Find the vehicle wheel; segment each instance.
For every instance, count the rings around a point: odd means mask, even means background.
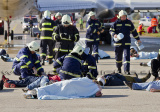
[[[12,41],[14,37],[14,33],[12,29],[11,31],[11,39]]]
[[[5,29],[5,32],[4,39],[7,40],[7,31]]]

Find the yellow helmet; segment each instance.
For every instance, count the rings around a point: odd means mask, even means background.
[[[62,18],[62,24],[66,25],[70,25],[71,23],[71,17],[70,16],[66,14],[66,16],[65,14]]]
[[[118,15],[117,17],[119,18],[124,15],[128,16],[127,15],[127,12],[123,10],[121,10]]]
[[[51,12],[48,10],[47,9],[44,13],[44,17],[47,18],[51,18]]]
[[[94,16],[92,15],[96,15],[96,13],[92,11],[89,12],[89,17]]]

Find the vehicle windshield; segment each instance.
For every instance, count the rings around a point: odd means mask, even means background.
[[[30,20],[30,18],[24,18],[24,23],[28,23]],[[37,23],[37,18],[32,18],[33,23]]]

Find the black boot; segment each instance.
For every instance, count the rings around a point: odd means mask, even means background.
[[[117,73],[121,73],[121,68],[118,68],[116,72]]]
[[[126,81],[124,81],[122,82],[132,90],[132,87],[133,83]]]
[[[42,65],[45,65],[45,59],[42,59]]]
[[[127,75],[130,75],[130,72],[129,71],[125,71],[123,72]]]
[[[48,60],[50,65],[51,63],[52,65],[53,61],[50,57]]]
[[[148,73],[145,77],[141,79],[143,81],[141,82],[145,82],[151,77],[151,73],[149,71]]]

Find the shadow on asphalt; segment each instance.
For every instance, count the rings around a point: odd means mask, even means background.
[[[0,91],[0,93],[8,92],[12,92],[16,89],[4,89]]]
[[[124,86],[106,86],[102,87],[102,89],[130,89],[128,87]]]
[[[99,98],[113,98],[124,97],[128,97],[128,95],[102,95],[102,97],[96,97]]]

